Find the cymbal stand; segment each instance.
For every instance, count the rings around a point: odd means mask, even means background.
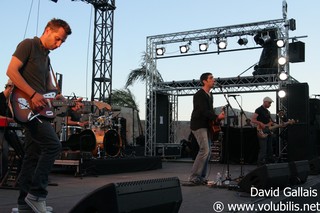
[[[240,166],[241,164],[240,171],[240,176],[235,180],[240,180],[244,177],[243,170],[244,161],[243,154],[243,117],[242,115],[244,115],[247,120],[247,117],[243,110],[243,109],[236,98],[236,95],[231,96],[234,98],[237,103],[239,107],[241,112],[240,113],[240,117],[241,115],[240,119]]]

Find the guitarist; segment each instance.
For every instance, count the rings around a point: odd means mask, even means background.
[[[48,22],[41,36],[23,40],[17,47],[12,57],[7,70],[7,74],[17,88],[25,93],[30,100],[30,105],[31,109],[40,110],[49,104],[43,95],[49,91],[57,89],[54,85],[52,77],[50,74],[50,63],[49,52],[61,46],[71,32],[70,26],[63,20],[54,18]],[[18,199],[18,206],[19,212],[25,210],[32,210],[37,213],[52,211],[52,208],[46,206],[46,198],[48,193],[47,189],[48,183],[48,177],[54,162],[61,150],[61,144],[57,135],[51,124],[51,120],[40,116],[22,124],[25,128],[25,154],[19,180],[20,193]],[[63,98],[60,94],[58,98]]]
[[[191,172],[189,179],[189,185],[201,185],[207,183],[206,176],[208,163],[211,149],[210,148],[211,141],[210,140],[211,127],[210,125],[213,121],[220,120],[224,119],[224,110],[218,115],[215,114],[213,107],[213,98],[210,90],[214,87],[215,83],[215,79],[211,73],[203,73],[200,78],[200,80],[202,87],[199,91],[197,91],[193,97],[193,109],[191,117],[190,127],[192,132],[196,139],[199,146],[199,151],[195,159]]]
[[[271,105],[273,101],[270,97],[265,97],[263,100],[263,104],[255,110],[255,112],[252,116],[252,120],[251,118],[252,123],[256,124],[257,128],[264,129],[269,127],[275,124],[272,119],[271,116],[270,112],[268,109]],[[274,163],[272,145],[273,138],[271,134],[269,134],[265,137],[259,137],[259,135],[258,134],[259,146],[259,151],[257,163],[259,167],[260,166],[269,163]]]

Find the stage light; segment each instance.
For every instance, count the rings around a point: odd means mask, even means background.
[[[56,3],[57,3],[58,0],[50,0],[52,1]]]
[[[156,48],[156,55],[160,55],[158,56],[164,55],[165,51],[165,48],[163,47],[159,48]]]
[[[248,43],[248,39],[246,38],[239,38],[238,42],[236,42],[240,45],[246,45]]]
[[[209,43],[203,43],[199,44],[199,50],[200,52],[207,51],[209,45],[207,44]]]
[[[184,45],[180,46],[180,53],[187,53],[189,50],[189,45]]]
[[[280,56],[282,57],[279,57],[278,61],[279,65],[283,66],[284,65],[286,64],[287,60],[284,56]]]
[[[218,48],[221,49],[226,49],[227,45],[227,40],[225,39],[219,39],[218,42]]]
[[[279,39],[279,41],[278,39],[276,43],[279,48],[281,48],[285,46],[285,41],[283,39]]]
[[[286,96],[286,92],[283,90],[279,90],[278,93],[278,97],[280,98],[284,98]]]
[[[278,76],[281,81],[283,81],[287,80],[289,76],[287,72],[283,71],[281,71]]]
[[[265,33],[258,34],[254,36],[254,39],[256,43],[262,46],[263,46],[272,40],[269,34],[269,32],[263,32]]]

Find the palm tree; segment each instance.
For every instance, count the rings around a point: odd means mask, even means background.
[[[122,89],[118,90],[118,89],[113,90],[112,95],[112,101],[113,105],[116,105],[131,108],[135,111],[137,112],[138,127],[139,135],[143,135],[143,129],[141,123],[141,121],[139,115],[139,107],[136,103],[135,97],[132,93],[127,87],[126,89]]]
[[[147,76],[151,76],[146,74],[151,71],[149,70],[147,70],[147,62],[149,62],[153,63],[153,62],[150,57],[146,52],[144,52],[141,58],[141,67],[133,70],[129,73],[126,84],[125,83],[125,88],[129,88],[128,87],[133,85],[135,82],[139,80],[145,82],[147,77]],[[163,82],[163,79],[161,75],[157,69],[154,77],[155,77],[156,82]]]

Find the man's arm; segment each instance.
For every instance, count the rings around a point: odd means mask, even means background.
[[[32,102],[33,106],[38,107],[40,107],[46,105],[46,102],[42,94],[37,93],[25,80],[19,71],[22,68],[23,64],[17,57],[13,56],[12,57],[10,62],[6,73],[8,77],[12,80],[13,84],[30,97]]]

